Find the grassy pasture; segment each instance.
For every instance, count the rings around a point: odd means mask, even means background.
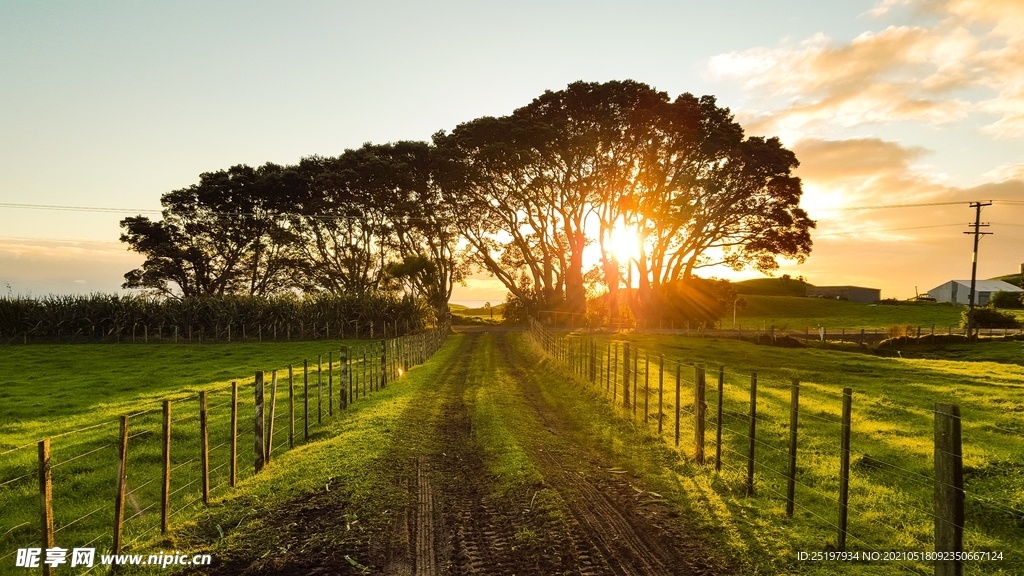
[[[922,302],[902,302],[898,304],[866,304],[847,301],[789,296],[770,296],[748,295],[743,297],[747,302],[747,309],[737,312],[737,325],[746,329],[769,328],[773,325],[779,330],[804,330],[807,326],[813,331],[822,325],[832,333],[844,328],[848,330],[883,330],[893,325],[905,325],[922,326],[922,330],[935,325],[937,331],[945,331],[947,326],[958,327],[964,307],[946,303]],[[731,317],[722,318],[722,327],[731,328]]]
[[[260,369],[266,370],[266,396],[269,411],[271,370],[278,370],[273,459],[288,447],[288,397],[287,364],[294,364],[296,403],[296,445],[303,443],[303,359],[310,359],[309,387],[311,439],[323,436],[324,428],[318,424],[317,383],[317,355],[323,353],[320,406],[325,424],[330,422],[328,399],[328,350],[337,351],[341,345],[360,346],[367,342],[337,341],[177,345],[41,345],[4,347],[3,371],[5,382],[0,390],[0,571],[14,564],[9,557],[17,548],[36,545],[39,524],[36,440],[51,437],[56,543],[67,548],[89,544],[100,549],[110,545],[117,457],[118,418],[130,413],[125,541],[129,543],[159,532],[162,399],[172,399],[172,525],[191,515],[187,506],[200,497],[198,391],[208,392],[211,481],[212,494],[222,493],[228,484],[231,380],[239,382],[238,475],[241,480],[253,474],[253,373]],[[334,351],[333,404],[337,415],[340,386],[338,354]],[[356,361],[355,380],[364,387],[361,350]]]
[[[733,283],[733,286],[737,293],[743,295],[761,295],[784,296],[792,296],[801,297],[806,296],[806,291],[808,287],[813,287],[813,285],[803,281],[791,278],[787,279],[779,278],[756,278]]]
[[[967,574],[1018,574],[1024,569],[1024,373],[1019,365],[998,360],[1024,356],[1024,345],[1018,342],[985,343],[963,354],[971,361],[950,358],[888,358],[829,350],[769,348],[738,341],[636,334],[600,337],[598,348],[604,355],[611,341],[627,341],[640,350],[636,412],[624,414],[643,425],[645,378],[649,373],[647,429],[657,430],[659,357],[666,357],[663,440],[674,448],[675,374],[677,362],[681,365],[681,442],[679,454],[688,465],[678,472],[650,468],[647,473],[686,490],[680,505],[695,515],[752,571],[785,567],[803,573],[870,573],[879,565],[841,568],[833,563],[816,568],[795,562],[796,552],[830,549],[836,542],[842,387],[853,388],[849,550],[933,550],[933,409],[936,401],[959,404],[962,412],[966,505],[965,550],[1002,551],[1006,561],[969,565]],[[707,364],[707,455],[714,462],[718,366],[725,366],[722,473],[693,465],[693,363]],[[790,388],[791,378],[801,380],[798,472],[795,519],[785,518],[785,504]],[[758,371],[757,497],[743,496],[746,462],[750,372]],[[912,573],[930,573],[928,563],[891,564],[894,570]],[[622,415],[622,353],[620,349],[616,402]]]

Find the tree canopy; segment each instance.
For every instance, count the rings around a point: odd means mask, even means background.
[[[813,222],[799,206],[802,184],[792,173],[799,161],[777,138],[751,137],[712,96],[670,95],[633,80],[601,83],[576,82],[559,91],[548,91],[508,116],[479,118],[435,134],[431,142],[368,144],[335,157],[309,157],[292,166],[240,166],[201,175],[198,184],[163,195],[163,219],[157,222],[141,216],[124,219],[122,241],[148,258],[141,267],[126,274],[125,287],[186,296],[236,294],[266,295],[286,292],[352,294],[391,292],[422,299],[444,314],[453,288],[475,265],[499,279],[524,313],[553,309],[585,313],[588,285],[598,282],[607,288],[613,315],[623,277],[637,277],[630,292],[634,314],[651,317],[688,306],[665,306],[666,299],[714,300],[724,293],[718,284],[693,284],[697,271],[717,265],[772,273],[781,258],[803,261],[810,253]],[[635,238],[637,251],[621,262],[614,248],[624,234]]]
[[[671,282],[688,281],[697,269],[718,265],[772,272],[780,256],[801,261],[810,253],[813,223],[799,206],[802,186],[791,170],[798,165],[796,157],[775,138],[747,137],[728,109],[719,107],[713,97],[684,94],[674,100],[644,84],[627,81],[598,84],[577,82],[558,92],[547,92],[507,117],[477,119],[435,136],[433,143],[465,167],[464,187],[456,197],[461,206],[456,224],[472,247],[475,262],[489,271],[529,308],[556,308],[578,313],[585,312],[583,251],[595,240],[599,246],[604,283],[614,295],[624,271],[637,269],[639,309],[650,303],[652,294]],[[640,254],[620,264],[611,247],[616,230],[636,235]]]

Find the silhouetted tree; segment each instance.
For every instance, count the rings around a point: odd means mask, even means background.
[[[141,216],[125,218],[120,224],[124,231],[120,238],[133,250],[147,257],[142,266],[125,274],[124,287],[174,296],[218,296],[226,294],[266,295],[282,290],[290,284],[280,273],[295,264],[290,248],[295,237],[277,214],[288,197],[286,170],[274,163],[257,168],[241,165],[225,170],[201,174],[199,184],[164,194],[160,200],[164,208],[161,222]]]

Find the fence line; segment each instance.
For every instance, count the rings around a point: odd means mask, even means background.
[[[709,474],[719,474],[723,468],[742,477],[744,470],[721,459],[723,449],[730,459],[747,464],[747,497],[755,495],[755,485],[785,502],[786,513],[791,517],[795,509],[804,511],[836,531],[837,544],[829,544],[843,551],[847,538],[864,544],[863,537],[849,531],[847,516],[850,511],[865,516],[868,521],[925,545],[916,535],[871,516],[878,515],[855,502],[849,504],[849,444],[853,391],[845,388],[840,395],[814,386],[803,386],[795,379],[788,383],[718,369],[721,380],[706,394],[705,365],[680,361],[647,352],[634,342],[610,341],[602,347],[588,334],[552,334],[537,321],[529,320],[528,333],[539,347],[574,378],[587,385],[594,385],[612,404],[614,413],[632,421],[640,399],[630,404],[630,384],[645,402],[654,393],[662,395],[665,387],[686,386],[693,391],[686,406],[677,394],[675,406],[656,405],[654,417],[658,420],[658,436],[676,446],[684,460],[691,460]],[[1020,510],[965,492],[962,468],[961,418],[958,406],[937,404],[933,407],[906,406],[887,399],[885,404],[866,404],[868,409],[880,406],[935,420],[934,475],[924,474],[866,455],[862,460],[868,468],[887,469],[897,483],[910,480],[917,486],[934,488],[933,510],[921,505],[919,494],[903,491],[909,498],[906,511],[911,517],[926,517],[934,526],[934,550],[944,552],[963,551],[965,506],[975,500],[1009,515],[1020,515]],[[798,465],[800,455],[808,450],[807,441],[797,432],[808,425],[796,416],[800,390],[808,394],[802,415],[817,422],[812,454],[816,460],[835,458],[839,474],[839,490],[819,488],[820,479],[808,480]],[[935,561],[936,574],[962,574],[962,560]],[[800,504],[803,497],[819,502],[835,502],[835,521],[822,516],[823,507]],[[836,444],[841,446],[835,455],[820,442],[822,428],[835,431]],[[768,391],[771,415],[757,410],[757,384]],[[705,460],[707,424],[714,428],[715,461]],[[680,426],[694,433],[692,443],[680,446]],[[751,423],[749,432],[723,424],[725,419]],[[786,487],[776,491],[762,475],[766,472]],[[833,414],[820,406],[842,402],[841,414]],[[750,399],[747,412],[736,411],[733,406],[747,404],[742,397],[749,392]],[[663,433],[661,422],[672,417],[675,412],[667,437]],[[681,368],[694,369],[693,381],[681,376]],[[717,403],[717,417],[707,415],[710,401]],[[911,563],[900,568],[921,573],[921,565]],[[734,383],[750,376],[750,387]],[[655,361],[632,364],[641,356]],[[766,429],[755,436],[757,421]],[[742,443],[747,450],[733,448]]]
[[[255,437],[252,419],[241,418],[242,430],[234,424],[236,408],[240,402],[246,410],[264,410],[252,397],[235,399],[239,387],[235,382],[230,389],[223,387],[165,402],[165,421],[157,407],[122,416],[120,445],[108,442],[52,464],[48,438],[44,457],[40,446],[40,470],[1,481],[0,489],[46,472],[47,483],[37,497],[42,499],[42,506],[36,506],[36,521],[23,518],[2,535],[20,547],[53,548],[53,534],[76,541],[79,535],[98,534],[88,544],[113,541],[115,553],[122,545],[129,548],[155,529],[166,531],[170,520],[202,502],[209,504],[209,493],[235,484],[236,457],[242,460],[240,470],[249,470],[244,476],[253,477],[253,452],[233,449],[241,438],[243,447]],[[446,324],[426,331],[351,345],[345,363],[334,358],[332,350],[326,363],[309,367],[306,376],[322,373],[329,403],[326,418],[330,418],[336,393],[341,411],[353,406],[353,402],[398,380],[410,368],[426,361],[443,346],[450,330]],[[53,482],[59,489],[62,478],[106,473],[110,465],[116,463],[120,470],[115,498],[76,517],[60,521],[58,529],[53,530],[53,501],[49,480],[52,470],[68,465]],[[303,416],[285,406],[275,411],[275,402],[287,402],[269,389],[263,400],[272,423],[284,419],[293,430],[295,419]],[[287,440],[287,426],[267,426],[263,446],[276,455],[295,446]],[[62,433],[54,439],[91,431],[118,421],[112,420]],[[166,441],[164,481],[159,483],[163,461],[155,461],[151,454],[158,454]],[[369,368],[370,381],[363,380],[363,396],[351,387],[359,384],[362,368]],[[333,377],[338,369],[350,377],[334,390]],[[170,419],[170,405],[179,404],[179,411],[196,411]],[[302,390],[292,390],[292,370],[281,392],[302,394]],[[113,460],[98,453],[115,446],[119,449]],[[324,418],[306,418],[305,425],[324,426]],[[230,392],[232,399],[206,404],[207,397],[222,398]],[[65,507],[63,492],[58,492],[57,512]],[[207,439],[200,431],[210,435],[214,447],[206,450]],[[27,482],[17,489],[30,498]],[[218,454],[217,462],[207,463],[210,453]],[[255,382],[251,379],[244,388],[252,390]],[[32,445],[7,450],[1,456]],[[209,489],[211,476],[219,480]],[[70,548],[72,543],[60,542],[62,548]],[[200,403],[182,404],[200,397]],[[228,427],[228,412],[232,414],[232,425]],[[223,452],[224,446],[232,448],[229,455]],[[39,509],[44,511],[40,527]],[[77,444],[96,442],[91,438]],[[223,470],[230,464],[230,476]],[[75,508],[69,499],[66,507]],[[116,521],[111,531],[110,518]],[[30,538],[33,531],[41,536]],[[28,516],[27,509],[19,515]]]

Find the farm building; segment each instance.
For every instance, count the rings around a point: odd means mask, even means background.
[[[951,302],[965,305],[969,304],[971,280],[952,280],[928,291],[929,296],[940,302]],[[986,305],[993,294],[998,291],[1011,292],[1024,292],[1021,288],[1000,280],[976,280],[975,286],[976,292],[975,304],[981,306]]]
[[[846,300],[855,302],[868,303],[878,302],[881,299],[880,294],[880,289],[852,286],[808,286],[806,292],[807,297],[813,297]]]

